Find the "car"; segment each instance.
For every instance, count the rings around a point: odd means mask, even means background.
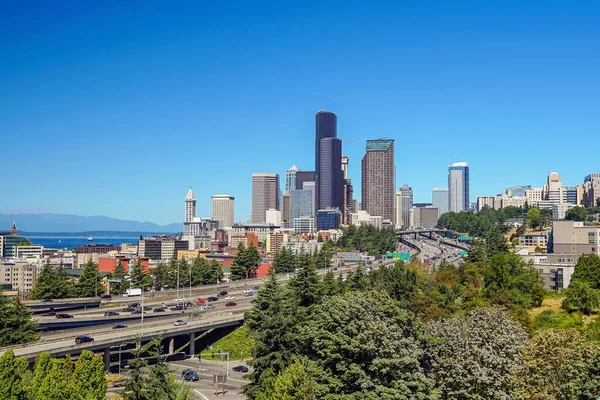
[[[203,306],[205,310],[206,309],[213,309],[216,307],[212,304],[208,304]]]
[[[217,298],[219,297],[210,296],[212,297],[208,297],[207,300],[208,302],[212,302],[220,300]]]
[[[233,296],[228,296],[224,299],[227,300],[235,300],[235,297]]]
[[[333,270],[333,271],[337,271],[338,269],[338,267],[334,267]]]
[[[228,307],[235,306],[238,304],[232,301],[230,301],[226,303],[225,306]]]
[[[191,370],[189,371],[183,375],[183,379],[186,381],[197,381],[199,380],[199,376],[195,371]]]
[[[127,326],[122,324],[117,324],[113,326],[112,329],[120,329],[127,328]]]
[[[75,318],[72,315],[64,313],[59,313],[54,316],[58,319],[60,319]]]
[[[94,340],[92,337],[88,336],[77,336],[75,339],[75,343],[78,344],[85,343],[94,342]]]
[[[134,311],[134,309],[129,307],[127,307],[121,310],[124,312],[129,312]]]
[[[247,297],[251,297],[255,294],[254,293],[253,291],[248,291],[250,292],[247,292],[243,295]]]
[[[109,294],[105,294],[101,296],[101,299],[106,299],[104,300],[112,299],[112,296]]]
[[[53,300],[51,299],[44,299],[40,302],[45,303],[53,302]]]
[[[185,309],[184,305],[180,304],[175,306],[174,306],[170,308],[170,310],[175,311],[181,311]]]
[[[109,312],[105,312],[104,314],[105,318],[107,316],[117,316],[121,315],[117,312],[113,311],[107,311]]]
[[[165,309],[163,308],[154,308],[153,312],[155,313],[160,312],[165,312]]]
[[[142,309],[136,309],[132,311],[131,310],[131,314],[142,314]]]
[[[237,372],[241,372],[245,373],[248,372],[248,367],[243,365],[239,365],[232,368],[233,371]]]
[[[56,312],[50,311],[52,312],[47,312],[40,315],[43,317],[56,316]]]
[[[178,320],[173,323],[174,326],[182,326],[187,325],[187,322],[182,320]]]
[[[194,371],[192,368],[187,368],[183,370],[182,369],[181,375],[182,377],[189,372]]]
[[[223,291],[219,292],[217,296],[220,297],[227,296],[228,294],[228,292],[226,291]]]
[[[258,285],[254,286],[253,289],[254,291],[258,291],[260,288],[260,286]]]
[[[127,306],[130,308],[139,308],[140,306],[140,304],[138,303],[132,303]]]

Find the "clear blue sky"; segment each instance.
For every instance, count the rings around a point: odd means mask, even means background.
[[[236,221],[250,217],[252,172],[276,172],[282,175],[295,162],[301,169],[314,169],[314,115],[321,107],[337,113],[339,137],[359,142],[345,145],[356,195],[360,201],[360,163],[367,139],[387,137],[396,139],[397,184],[413,186],[416,201],[430,201],[432,186],[446,187],[448,162],[467,161],[471,168],[471,197],[493,195],[517,184],[543,185],[549,169],[558,171],[566,184],[580,184],[586,174],[600,171],[596,148],[600,134],[600,3],[592,1],[451,1],[271,1],[105,1],[14,1],[3,4],[0,32],[0,154],[3,166],[0,212],[30,211],[112,216],[164,224],[183,220],[183,200],[190,184],[195,189],[200,217],[211,215],[210,195],[222,193],[236,195]]]

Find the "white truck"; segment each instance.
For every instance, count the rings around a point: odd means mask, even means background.
[[[132,297],[141,296],[142,294],[142,289],[138,288],[129,288],[131,289],[127,289],[125,293],[124,292],[123,297]]]

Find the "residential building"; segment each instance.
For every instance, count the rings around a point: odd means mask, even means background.
[[[503,196],[502,194],[501,204],[501,208],[511,207],[524,208],[527,202],[527,198],[524,196],[521,197],[517,196],[511,196],[504,194]]]
[[[165,236],[154,236],[156,237],[143,239],[138,241],[138,256],[141,258],[146,258],[156,260],[169,261],[174,258],[178,258],[178,250],[190,250],[188,240],[180,240],[176,238]]]
[[[412,218],[410,226],[414,228],[434,228],[437,224],[439,217],[439,209],[431,206],[427,207],[414,207],[414,205],[411,209],[411,218]]]
[[[39,276],[44,264],[41,259],[33,263],[28,261],[20,260],[15,260],[14,263],[6,263],[0,264],[0,282],[11,286],[11,290],[19,291],[21,295],[28,295],[32,290]]]
[[[502,195],[498,195],[496,196],[478,196],[477,199],[477,211],[480,211],[485,207],[498,210],[502,208]]]
[[[296,254],[307,253],[311,254],[319,251],[323,247],[323,242],[313,241],[297,241],[293,242],[288,242],[282,243],[282,248],[286,246],[286,249],[291,251]]]
[[[363,209],[373,216],[382,216],[384,220],[394,221],[395,217],[394,212],[394,198],[395,176],[394,151],[394,139],[377,139],[375,140],[367,140],[366,145],[366,153],[362,160],[362,205]]]
[[[574,204],[566,203],[559,203],[557,204],[553,204],[552,207],[552,217],[554,221],[558,220],[562,220],[565,219],[567,211],[576,206]]]
[[[546,289],[560,291],[565,288],[569,287],[572,275],[576,264],[581,254],[567,253],[556,254],[536,253],[527,253],[525,254],[520,254],[522,259],[533,266],[537,271],[543,285]]]
[[[294,164],[286,173],[285,181],[284,194],[290,194],[291,190],[296,190],[296,175],[299,170],[297,166]]]
[[[341,141],[337,136],[337,116],[333,113],[322,110],[316,114],[315,164],[316,184],[316,209],[325,209],[336,208],[340,210],[344,210],[343,197],[343,177],[341,157],[342,157],[342,145]]]
[[[412,188],[405,184],[396,192],[396,213],[395,224],[397,229],[406,228],[410,227],[410,211],[413,206],[413,193]]]
[[[257,240],[261,242],[265,242],[268,235],[272,234],[276,229],[280,229],[280,227],[275,225],[267,224],[234,224],[234,226],[228,230],[228,235],[230,239],[232,235],[233,236],[244,236],[248,233],[254,233],[258,238]],[[236,247],[230,245],[230,247]]]
[[[319,231],[324,230],[337,229],[341,222],[341,211],[337,208],[332,209],[324,209],[318,210],[317,215],[317,230]]]
[[[221,228],[229,227],[233,226],[234,222],[234,204],[235,200],[234,196],[229,195],[225,194],[219,194],[212,196],[212,220],[218,222],[218,227]]]
[[[312,233],[316,231],[316,221],[315,217],[309,216],[301,216],[293,219],[293,225],[295,234]]]
[[[466,162],[460,162],[449,165],[448,169],[449,206],[451,212],[456,212],[466,211],[470,209],[469,202],[469,168]]]
[[[284,234],[280,232],[277,232],[270,234],[268,238],[267,249],[268,249],[270,254],[274,255],[279,252],[283,243],[284,235]]]
[[[81,246],[77,246],[73,248],[73,252],[77,254],[106,254],[112,251],[116,252],[121,251],[120,246],[116,246],[111,244],[89,244]]]
[[[355,213],[351,213],[351,223],[357,227],[364,226],[372,226],[378,229],[382,229],[383,223],[383,218],[380,216],[371,216],[367,211],[363,210],[359,210]]]
[[[592,254],[600,255],[600,229],[596,226],[588,226],[581,222],[566,220],[553,221],[552,236],[552,253],[569,253]]]
[[[270,209],[266,211],[266,224],[270,224],[275,226],[280,227],[282,222],[282,214],[280,210]]]
[[[43,246],[39,245],[20,245],[15,247],[15,258],[43,258]]]
[[[280,210],[279,199],[279,175],[271,173],[254,173],[252,176],[252,220],[251,218],[253,224],[263,224],[266,220],[266,210],[271,209]]]
[[[548,233],[544,232],[544,233],[535,234],[531,233],[525,234],[519,236],[519,246],[527,247],[529,251],[535,251],[536,248],[539,248],[545,251],[547,250],[548,238]]]
[[[440,213],[440,216],[445,213],[449,212],[449,197],[448,188],[432,188],[432,206],[438,208]]]

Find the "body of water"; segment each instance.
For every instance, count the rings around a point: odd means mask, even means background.
[[[75,247],[90,244],[101,244],[120,245],[124,243],[138,244],[139,237],[97,237],[99,238],[94,237],[92,241],[88,241],[88,237],[58,237],[36,236],[29,236],[28,238],[32,244],[42,245],[45,248],[72,249]]]

